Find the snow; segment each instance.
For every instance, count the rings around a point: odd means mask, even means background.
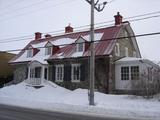
[[[37,61],[43,64],[48,64],[47,61],[44,61],[50,57],[50,55],[45,55],[45,48],[39,48],[40,51],[34,56],[32,57],[27,57],[27,51],[24,52],[19,58],[14,61],[14,62],[18,62],[29,61]]]
[[[95,33],[94,36],[94,40],[97,41],[101,40],[101,39],[103,35],[103,33]],[[85,35],[87,36],[83,36],[84,39],[88,41],[90,41],[90,35]]]
[[[68,112],[82,114],[86,114],[102,116],[116,117],[120,117],[124,118],[124,117],[141,119],[142,118],[157,120],[159,120],[160,116],[160,101],[158,101],[158,98],[147,100],[140,97],[129,95],[114,95],[104,94],[99,92],[95,92],[95,101],[96,105],[94,106],[89,106],[88,103],[88,90],[84,89],[77,89],[73,91],[68,90],[53,83],[48,81],[46,81],[43,86],[45,86],[37,89],[30,86],[24,82],[20,83],[20,84],[8,86],[1,89],[0,90],[0,103],[2,104],[13,105],[24,107],[54,111]]]
[[[72,57],[78,57],[83,56],[83,52],[74,52],[72,55]]]
[[[50,41],[53,45],[61,47],[74,43],[76,40],[77,39],[65,38],[60,38],[62,39],[53,40],[55,41]]]

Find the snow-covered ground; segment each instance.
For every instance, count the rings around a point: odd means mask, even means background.
[[[73,91],[68,90],[55,84],[50,82],[46,82],[42,88],[36,89],[27,85],[26,83],[22,82],[21,84],[15,85],[10,86],[0,89],[0,103],[2,104],[13,105],[24,107],[40,109],[47,110],[56,111],[67,112],[83,114],[106,116],[113,117],[111,116],[118,117],[127,117],[140,119],[143,118],[151,120],[160,120],[160,102],[157,98],[148,100],[144,99],[141,97],[134,96],[128,95],[107,95],[102,93],[96,92],[95,94],[95,98],[96,106],[89,106],[88,103],[88,90],[84,89],[77,89]]]

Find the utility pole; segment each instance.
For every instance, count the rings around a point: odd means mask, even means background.
[[[90,59],[90,77],[89,75],[90,79],[89,94],[89,105],[95,105],[94,100],[94,91],[95,75],[95,58],[94,43],[94,9],[95,9],[99,12],[101,12],[104,8],[107,3],[108,2],[103,2],[102,4],[98,4],[99,2],[99,0],[95,1],[97,2],[95,4],[94,0],[86,0],[91,6],[91,17],[90,32],[90,42],[91,40],[90,49],[90,56],[91,54]]]

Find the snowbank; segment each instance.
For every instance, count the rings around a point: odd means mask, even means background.
[[[89,106],[88,103],[88,90],[84,89],[77,89],[73,91],[68,90],[55,84],[51,82],[46,82],[43,87],[37,89],[30,86],[23,82],[21,84],[15,85],[10,86],[0,89],[0,103],[4,104],[13,105],[32,108],[48,110],[55,111],[59,111],[75,113],[88,114],[96,115],[111,116],[117,116],[135,118],[145,118],[150,119],[159,120],[160,116],[160,103],[157,99],[147,100],[140,97],[125,95],[107,95],[102,93],[96,92],[95,93],[95,98],[96,106]]]

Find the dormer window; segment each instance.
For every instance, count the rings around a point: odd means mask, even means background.
[[[83,52],[84,50],[85,45],[84,41],[85,40],[81,37],[77,39],[76,44],[76,52]]]
[[[83,52],[84,48],[84,43],[78,43],[77,46],[77,52]]]
[[[45,55],[51,55],[52,54],[53,46],[49,41],[45,46]]]
[[[31,48],[30,47],[27,51],[27,58],[34,56],[33,55],[33,49]]]
[[[52,46],[47,46],[45,49],[45,55],[51,55],[52,53]]]

